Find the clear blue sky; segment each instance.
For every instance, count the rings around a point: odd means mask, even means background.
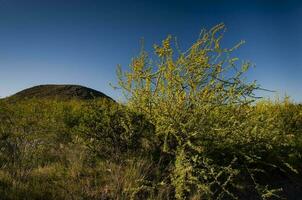
[[[181,47],[185,48],[196,39],[202,27],[208,28],[221,22],[225,23],[228,30],[225,36],[225,44],[234,44],[242,39],[247,42],[239,51],[239,56],[243,59],[252,61],[256,66],[249,74],[249,79],[255,79],[265,88],[278,91],[282,95],[286,93],[298,102],[302,102],[302,1],[288,0],[186,0],[154,0],[150,1],[134,0],[36,0],[0,0],[0,96],[4,97],[25,88],[39,84],[58,83],[81,84],[101,91],[118,100],[119,93],[109,87],[109,82],[114,83],[116,79],[115,70],[117,64],[127,66],[133,56],[139,52],[139,39],[145,37],[147,49],[151,49],[153,43],[159,43],[168,34],[178,36]]]

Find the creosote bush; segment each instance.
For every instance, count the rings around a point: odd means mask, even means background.
[[[172,156],[173,164],[169,181],[175,187],[175,199],[237,199],[247,194],[253,198],[265,199],[278,196],[279,189],[260,179],[263,174],[269,175],[273,171],[288,178],[291,172],[297,172],[294,166],[288,162],[289,156],[280,153],[289,145],[286,152],[298,156],[294,158],[296,164],[298,162],[299,154],[292,144],[299,136],[286,131],[281,113],[271,112],[275,107],[257,105],[253,103],[256,99],[253,92],[260,88],[255,82],[247,83],[244,76],[251,64],[247,62],[240,62],[238,58],[232,56],[233,51],[237,49],[242,43],[238,44],[231,48],[222,48],[221,42],[225,28],[223,24],[219,24],[208,31],[204,30],[196,42],[187,50],[182,53],[177,44],[170,35],[159,45],[154,45],[155,55],[150,58],[146,51],[142,51],[139,56],[133,59],[128,71],[124,72],[118,67],[119,85],[123,90],[128,101],[127,106],[136,112],[141,113],[155,126],[155,137],[160,141],[162,154],[168,153]]]
[[[0,199],[73,199],[77,200],[94,199],[112,200],[116,199],[149,200],[188,199],[192,200],[203,199],[295,199],[302,195],[302,179],[301,174],[302,164],[302,106],[293,103],[288,99],[274,101],[258,100],[254,93],[259,87],[256,83],[246,81],[245,75],[251,64],[233,56],[233,52],[239,48],[242,42],[230,48],[224,48],[221,44],[225,28],[222,23],[207,31],[203,30],[195,43],[187,50],[183,52],[172,36],[168,36],[160,45],[154,45],[154,54],[149,54],[144,50],[132,60],[129,69],[124,72],[118,67],[119,85],[123,90],[127,100],[125,104],[120,104],[107,99],[98,99],[86,101],[77,100],[41,99],[30,99],[11,102],[5,99],[0,100]]]
[[[112,158],[116,156],[118,161],[121,155],[134,152],[137,154],[139,150],[142,153],[147,150],[153,150],[152,143],[153,129],[153,125],[146,121],[143,115],[128,111],[126,107],[112,103],[92,102],[84,106],[80,124],[80,130],[81,134],[87,141],[86,145],[99,157],[105,159]],[[150,151],[146,152],[150,154]]]

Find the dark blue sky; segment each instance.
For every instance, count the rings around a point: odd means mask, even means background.
[[[302,102],[302,1],[288,0],[210,0],[206,1],[198,0],[155,0],[151,1],[117,0],[106,1],[98,0],[0,0],[0,97],[10,95],[22,89],[39,84],[52,83],[65,83],[85,85],[99,90],[117,99],[120,94],[109,86],[109,82],[114,83],[116,79],[115,70],[117,64],[122,64],[125,68],[129,63],[131,58],[139,52],[139,40],[144,36],[147,49],[151,49],[153,43],[158,43],[169,34],[177,36],[183,49],[195,40],[203,27],[209,28],[221,22],[225,23],[227,27],[224,44],[230,46],[243,39],[247,43],[237,52],[242,59],[252,61],[256,66],[248,75],[248,79],[255,79],[265,88],[278,91],[281,97],[285,92],[297,101]]]

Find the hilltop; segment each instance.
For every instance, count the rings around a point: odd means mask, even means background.
[[[62,85],[49,84],[45,85],[40,85],[29,88],[21,91],[9,97],[8,98],[8,99],[19,100],[24,100],[33,98],[46,99],[54,99],[54,98],[58,99],[69,100],[74,99],[85,100],[89,100],[97,98],[106,98],[112,100],[112,98],[99,91],[84,86],[76,85],[65,85],[67,84]]]

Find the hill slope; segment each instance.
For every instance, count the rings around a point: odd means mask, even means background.
[[[7,98],[9,99],[18,100],[22,100],[34,98],[42,98],[51,99],[56,98],[65,100],[76,99],[84,100],[88,100],[96,98],[103,98],[112,99],[108,96],[103,93],[93,89],[78,85],[56,85],[51,84],[47,85],[40,85],[29,88],[21,91]]]

